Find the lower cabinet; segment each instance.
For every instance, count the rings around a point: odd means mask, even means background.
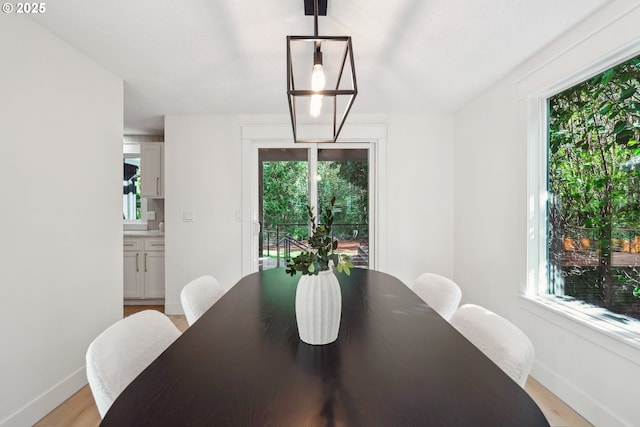
[[[124,299],[164,299],[165,293],[165,249],[164,238],[160,237],[125,237],[123,251],[124,256],[123,260],[124,268]]]

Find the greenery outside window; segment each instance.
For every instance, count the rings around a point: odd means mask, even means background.
[[[539,236],[546,244],[540,246],[541,270],[538,274],[540,286],[537,294],[628,331],[640,333],[640,56],[636,56],[546,98],[546,147],[541,164],[546,173],[546,194],[540,208],[545,220],[540,222]]]

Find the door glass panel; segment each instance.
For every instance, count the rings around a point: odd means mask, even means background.
[[[317,182],[318,204],[315,212],[319,212],[330,205],[331,198],[335,196],[333,235],[339,240],[338,252],[350,255],[354,264],[360,267],[369,267],[369,229],[368,218],[369,196],[369,188],[368,149],[318,149]]]
[[[308,225],[306,215],[306,207],[308,203],[308,150],[304,148],[296,149],[259,149],[259,195],[261,234],[259,241],[259,270],[280,267],[284,267],[288,258],[296,255],[304,246],[303,240],[308,236]]]

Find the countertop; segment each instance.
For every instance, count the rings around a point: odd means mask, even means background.
[[[124,236],[127,237],[164,237],[164,232],[163,232],[159,230],[125,230],[124,232]]]

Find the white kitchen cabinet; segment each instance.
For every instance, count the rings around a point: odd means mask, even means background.
[[[141,196],[149,198],[164,198],[164,185],[163,172],[164,166],[163,162],[164,152],[164,143],[142,143],[140,148],[141,160]]]
[[[125,237],[123,249],[124,279],[124,299],[145,300],[160,300],[164,299],[165,293],[165,264],[164,237]]]
[[[163,238],[145,238],[144,247],[144,298],[164,298],[165,294],[165,246]]]
[[[125,238],[124,241],[123,251],[124,255],[123,263],[124,269],[124,299],[135,298],[141,298],[144,294],[144,273],[141,267],[142,258],[142,239],[134,238]]]

